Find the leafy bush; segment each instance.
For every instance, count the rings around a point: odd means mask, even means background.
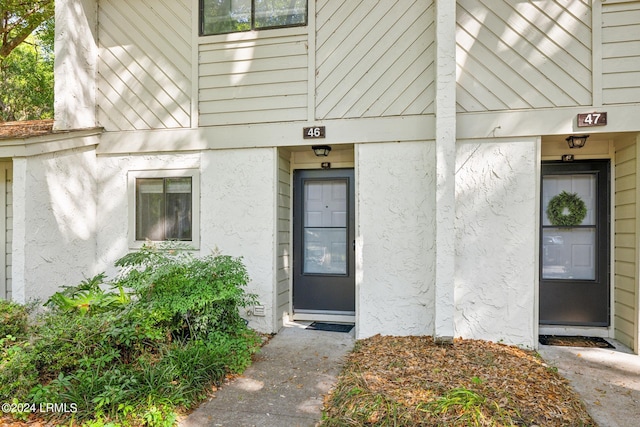
[[[29,355],[30,351],[29,344],[23,340],[28,332],[28,324],[29,308],[12,302],[0,300],[0,396],[12,397],[17,394],[28,392],[31,387],[37,383],[37,375],[33,361]],[[11,400],[4,399],[1,401],[6,402]]]
[[[129,302],[129,295],[125,293],[121,285],[117,285],[118,293],[105,292],[101,286],[104,283],[106,275],[102,273],[83,281],[78,286],[66,287],[63,291],[55,293],[45,304],[54,307],[58,310],[64,312],[78,311],[82,314],[86,314],[91,308],[92,312],[99,311],[106,311],[116,306],[123,305]]]
[[[18,401],[38,403],[75,403],[77,411],[71,415],[77,421],[99,426],[114,422],[126,425],[173,425],[177,411],[193,405],[205,397],[207,389],[213,384],[219,384],[228,372],[241,372],[250,364],[252,354],[259,348],[260,339],[239,316],[239,307],[255,302],[255,297],[244,292],[249,277],[240,259],[216,254],[197,259],[188,251],[145,246],[139,251],[125,256],[115,264],[122,269],[115,280],[109,281],[101,274],[57,293],[45,304],[50,308],[29,327],[23,315],[2,316],[2,330],[15,332],[1,341],[2,361],[0,365],[0,401]],[[19,313],[19,306],[8,308],[0,305],[0,312]],[[57,414],[63,423],[65,414]]]
[[[0,340],[8,335],[15,336],[21,336],[25,334],[27,330],[28,316],[29,309],[25,306],[3,300],[0,300]]]
[[[38,374],[33,360],[32,351],[28,342],[18,342],[8,346],[6,341],[4,340],[0,353],[0,401],[5,402],[10,402],[12,398],[26,396],[29,392],[38,382]],[[9,340],[11,343],[15,340]]]
[[[203,258],[195,258],[187,251],[159,251],[152,247],[145,246],[138,252],[127,255],[119,260],[116,265],[124,268],[120,280],[121,286],[129,287],[135,291],[139,304],[164,322],[174,338],[202,339],[203,335],[211,331],[235,331],[243,321],[238,314],[238,307],[243,307],[255,302],[255,297],[244,292],[243,288],[248,281],[248,275],[244,266],[239,259],[221,255],[213,254]]]

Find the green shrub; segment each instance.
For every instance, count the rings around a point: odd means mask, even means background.
[[[28,330],[29,307],[7,301],[1,300],[0,305],[0,402],[10,402],[12,398],[23,396],[37,383],[38,375],[31,353],[30,343],[25,341]]]
[[[28,342],[20,342],[8,346],[5,342],[0,351],[0,402],[11,402],[15,397],[21,402],[26,402],[25,398],[32,388],[38,384],[38,372],[36,368],[32,352]]]
[[[259,347],[261,342],[259,336],[252,331],[248,330],[243,331],[241,330],[236,334],[226,334],[219,331],[213,331],[208,335],[206,343],[207,349],[210,354],[223,362],[227,372],[234,373],[241,373],[248,367],[251,361],[251,357]]]
[[[244,371],[260,344],[258,335],[249,329],[239,315],[239,307],[253,302],[256,298],[243,291],[249,277],[240,259],[216,254],[196,259],[186,250],[171,251],[146,245],[139,251],[123,257],[117,264],[122,270],[114,281],[108,282],[102,274],[58,292],[46,303],[50,310],[40,315],[32,326],[28,326],[19,306],[1,309],[15,314],[7,317],[11,333],[1,340],[2,360],[0,364],[0,401],[18,400],[37,403],[75,403],[78,409],[74,414],[57,414],[56,422],[70,422],[65,416],[73,416],[73,421],[97,426],[112,423],[127,425],[172,425],[176,419],[176,411],[192,406],[203,398],[212,384],[220,384],[226,373]]]
[[[91,313],[107,311],[111,309],[128,303],[130,299],[128,295],[121,286],[116,286],[119,292],[106,292],[102,287],[105,281],[106,276],[103,272],[91,278],[85,280],[76,286],[64,286],[62,291],[56,293],[44,304],[62,312],[67,313],[76,311],[82,314],[87,314],[91,309]]]
[[[106,315],[96,316],[83,316],[58,313],[47,313],[40,318],[38,324],[34,327],[36,336],[32,337],[34,357],[34,361],[41,377],[46,380],[57,377],[59,372],[68,373],[78,368],[82,359],[96,354],[100,354],[105,348],[104,338],[110,327],[111,316]]]
[[[16,337],[23,336],[27,331],[29,309],[25,306],[4,300],[0,300],[0,339],[8,335]]]
[[[168,328],[175,339],[200,339],[210,331],[221,331],[230,332],[238,330],[244,323],[239,314],[238,308],[255,303],[255,296],[245,293],[244,288],[248,281],[248,275],[241,259],[217,254],[212,254],[203,258],[194,258],[188,251],[165,251],[152,247],[145,246],[138,252],[127,255],[119,260],[116,264],[124,269],[119,282],[121,286],[133,288],[140,303]]]

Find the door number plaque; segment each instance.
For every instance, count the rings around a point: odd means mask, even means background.
[[[303,138],[306,139],[314,139],[325,138],[325,126],[317,126],[313,127],[304,127],[303,130]]]
[[[607,125],[607,112],[592,112],[594,113],[577,114],[577,127],[584,127],[603,126]]]

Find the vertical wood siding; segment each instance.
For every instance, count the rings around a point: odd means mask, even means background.
[[[100,0],[98,14],[99,63],[98,90],[98,120],[108,131],[189,127],[191,104],[191,44],[192,38],[190,0],[141,0],[137,1],[119,0]]]
[[[316,117],[322,119],[393,116],[433,113],[434,87],[434,6],[431,0],[372,1],[368,0],[343,1],[339,0],[318,0],[316,18],[317,43],[316,72]]]
[[[276,319],[276,325],[282,325],[282,312],[289,312],[290,267],[291,257],[290,237],[291,197],[291,180],[289,154],[287,151],[282,151],[278,158],[278,196],[277,243],[277,272]]]
[[[636,240],[636,225],[637,171],[637,148],[634,140],[627,143],[616,144],[615,187],[615,220],[614,263],[615,285],[614,293],[615,331],[615,338],[630,348],[634,348],[634,331],[635,301],[637,301],[636,288]]]
[[[603,104],[620,103],[635,103],[640,102],[640,1],[615,4],[603,3],[602,23],[603,21],[602,36],[603,76]]]
[[[223,36],[215,37],[217,41],[200,45],[199,82],[199,94],[200,126],[206,126],[307,120],[307,95],[308,89],[307,62],[307,28],[303,27],[298,29],[262,31],[257,33],[243,33],[229,36],[230,40]],[[243,40],[245,34],[247,39]]]
[[[489,111],[588,105],[592,103],[591,9],[589,0],[566,1],[562,0],[543,0],[534,2],[517,0],[458,0],[457,5],[457,78],[458,82],[457,107],[459,112]]]

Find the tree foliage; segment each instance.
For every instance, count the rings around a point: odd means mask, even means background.
[[[52,19],[54,15],[54,0],[38,0],[34,1],[18,0],[0,0],[0,62],[7,58],[9,54],[28,38],[34,31],[44,23]]]
[[[53,86],[54,0],[27,1],[23,0],[0,0],[0,121],[6,121],[51,118],[53,114]]]

